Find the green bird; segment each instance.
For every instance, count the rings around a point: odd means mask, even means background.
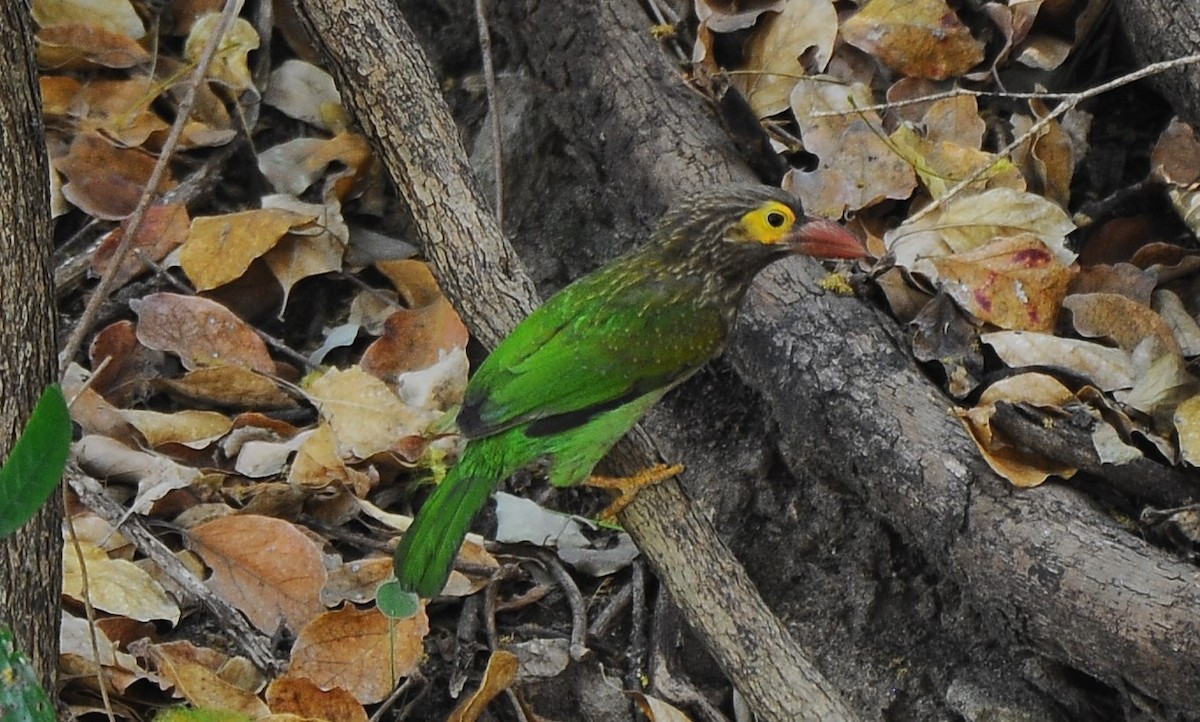
[[[686,198],[668,211],[647,243],[563,288],[521,323],[487,357],[467,385],[457,424],[467,443],[460,459],[424,504],[395,551],[394,570],[401,588],[428,599],[441,592],[471,521],[500,483],[517,471],[535,463],[544,463],[549,481],[559,487],[583,482],[609,450],[661,397],[721,353],[741,301],[754,276],[773,261],[794,253],[827,258],[857,258],[866,254],[859,240],[833,221],[805,217],[798,202],[779,189],[754,184],[714,187]],[[682,468],[656,469],[658,478],[668,477]]]

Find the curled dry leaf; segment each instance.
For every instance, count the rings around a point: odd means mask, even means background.
[[[837,15],[831,0],[790,0],[779,13],[768,15],[746,43],[744,54],[745,62],[733,80],[759,118],[775,115],[788,109],[792,89],[800,77],[806,74],[823,72],[831,57],[838,30]]]
[[[376,608],[360,610],[350,604],[341,609],[321,614],[301,631],[292,650],[289,675],[310,679],[321,689],[343,688],[365,705],[382,701],[394,687],[395,681],[410,674],[416,670],[424,654],[423,639],[430,629],[423,605],[417,614],[399,621],[389,620]]]
[[[269,715],[270,711],[254,691],[240,687],[222,678],[215,670],[216,664],[206,665],[197,660],[197,656],[188,653],[183,645],[156,645],[151,647],[151,658],[155,661],[158,673],[173,684],[175,691],[193,706],[240,713],[252,719],[260,719]]]
[[[242,366],[263,373],[273,373],[275,368],[265,344],[253,329],[222,305],[204,298],[166,293],[158,293],[130,302],[130,307],[138,315],[137,338],[149,348],[176,354],[187,369],[224,365]]]
[[[1006,187],[1025,191],[1025,181],[1020,172],[1012,162],[1007,159],[949,141],[934,141],[920,136],[910,124],[903,124],[889,137],[895,152],[911,164],[922,184],[934,199],[944,196],[950,188],[982,167],[988,167],[987,171],[968,187],[977,191],[997,187]]]
[[[342,105],[341,97],[331,76],[321,68],[302,60],[292,59],[284,62],[271,72],[266,90],[263,95],[263,102],[292,117],[334,134],[344,131],[349,126],[349,119]]]
[[[1061,207],[1037,195],[1008,188],[995,188],[976,193],[960,193],[935,210],[913,221],[908,221],[886,233],[884,239],[890,251],[895,254],[896,264],[914,271],[921,259],[971,251],[997,238],[1029,233],[1041,239],[1052,251],[1062,264],[1069,265],[1075,260],[1075,254],[1066,248],[1066,236],[1075,229],[1074,224]]]
[[[1093,342],[1059,337],[1042,333],[1015,331],[1000,331],[980,336],[982,342],[991,346],[1006,365],[1012,368],[1034,366],[1057,367],[1089,380],[1101,390],[1111,391],[1132,388],[1136,374],[1136,369],[1130,353],[1121,349],[1109,348]]]
[[[168,413],[145,410],[136,410],[130,409],[121,411],[122,416],[140,432],[150,446],[155,447],[171,443],[177,443],[195,449],[206,448],[229,431],[232,427],[232,421],[222,414],[210,411],[184,410]]]
[[[260,42],[258,34],[250,22],[242,18],[237,18],[221,40],[207,74],[209,80],[225,85],[237,92],[253,89],[253,78],[248,66],[248,54],[259,47]],[[198,65],[202,53],[211,36],[221,26],[221,14],[213,13],[199,18],[193,25],[185,44],[184,55],[189,62]]]
[[[461,701],[447,719],[447,722],[476,722],[483,714],[487,706],[501,693],[515,683],[519,669],[517,656],[505,650],[495,650],[490,656],[479,689],[473,694]]]
[[[990,421],[995,412],[995,405],[1002,401],[1015,404],[1028,404],[1045,408],[1060,408],[1076,400],[1074,395],[1057,380],[1044,374],[1026,373],[1000,380],[984,391],[977,407],[957,413],[991,469],[1017,487],[1026,488],[1039,485],[1052,475],[1069,478],[1075,474],[1076,469],[1025,451],[1000,434],[990,426]]]
[[[1181,461],[1193,467],[1200,466],[1200,395],[1193,395],[1179,404],[1173,415],[1173,423],[1178,435],[1179,452]]]
[[[297,408],[299,403],[286,393],[269,377],[245,367],[229,365],[199,368],[189,372],[179,379],[160,379],[156,385],[178,400],[232,409],[270,411]]]
[[[777,12],[784,9],[788,0],[695,0],[695,9],[698,19],[713,32],[730,32],[751,27],[764,12],[772,11]]]
[[[102,329],[93,338],[88,351],[91,368],[98,369],[90,380],[90,387],[110,402],[119,406],[125,406],[134,400],[148,396],[154,381],[165,373],[165,354],[142,345],[137,338],[134,324],[127,320],[120,320]]]
[[[841,33],[846,42],[862,50],[903,75],[940,80],[963,74],[984,60],[984,49],[943,0],[870,0],[859,11],[842,23]]]
[[[172,490],[186,488],[199,481],[204,475],[197,469],[179,464],[161,455],[132,449],[106,436],[89,435],[76,442],[73,448],[75,457],[85,472],[94,477],[114,481],[125,480],[137,482],[139,492],[130,507],[130,512],[148,514],[152,505]]]

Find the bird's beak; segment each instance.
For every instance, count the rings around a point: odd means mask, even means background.
[[[820,218],[807,218],[805,222],[789,234],[783,241],[797,253],[823,259],[856,259],[866,256],[867,252],[862,242],[839,224],[831,220]]]

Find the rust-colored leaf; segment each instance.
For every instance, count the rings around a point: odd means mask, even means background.
[[[129,304],[138,316],[137,335],[139,340],[148,347],[178,355],[186,368],[191,369],[222,365],[238,365],[264,373],[274,373],[274,365],[264,343],[253,329],[223,306],[213,301],[198,297],[158,292]]]

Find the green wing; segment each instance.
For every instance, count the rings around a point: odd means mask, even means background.
[[[720,352],[726,333],[724,317],[716,310],[688,302],[696,295],[688,292],[676,277],[668,284],[644,279],[632,284],[622,284],[619,266],[583,278],[560,291],[526,319],[486,359],[468,385],[458,425],[469,439],[487,436],[524,423],[561,416],[565,427],[584,422],[594,413],[617,406],[639,396],[678,383]]]

